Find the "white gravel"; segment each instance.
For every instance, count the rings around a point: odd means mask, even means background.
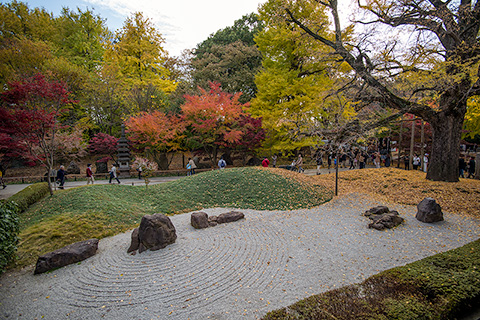
[[[269,311],[292,304],[300,299],[338,287],[359,282],[380,271],[412,262],[434,254],[455,248],[480,238],[480,220],[444,213],[445,221],[433,224],[424,224],[415,219],[416,208],[380,203],[370,198],[356,194],[342,197],[314,209],[289,211],[267,211],[241,210],[247,219],[202,230],[195,230],[190,225],[190,213],[171,217],[178,236],[176,243],[158,251],[132,255],[126,253],[130,240],[130,232],[101,240],[97,254],[81,263],[65,267],[49,273],[33,276],[33,266],[22,271],[4,274],[0,279],[0,319],[234,319],[257,319]],[[386,205],[398,211],[405,220],[404,224],[392,230],[380,231],[366,228],[370,220],[360,214],[375,205]],[[204,209],[209,215],[230,211],[226,208]]]

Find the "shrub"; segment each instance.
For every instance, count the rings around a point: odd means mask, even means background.
[[[3,273],[4,269],[7,265],[15,256],[16,251],[17,247],[18,239],[17,235],[19,231],[19,223],[17,215],[18,209],[16,205],[9,201],[4,202],[0,202],[0,274]]]
[[[9,198],[8,199],[9,201],[14,202],[18,207],[20,213],[28,209],[28,207],[35,203],[41,199],[49,193],[48,182],[42,182],[40,183],[36,183],[27,187]]]

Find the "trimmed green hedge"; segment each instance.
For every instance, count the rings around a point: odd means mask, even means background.
[[[18,239],[17,235],[19,231],[19,223],[17,214],[18,210],[17,206],[13,203],[8,201],[1,201],[0,204],[0,274],[3,273],[4,269],[8,264],[8,263],[14,259],[16,253],[17,247]]]
[[[461,312],[477,305],[480,301],[480,239],[462,247],[417,261],[408,265],[391,269],[371,277],[360,284],[351,285],[307,298],[287,307],[267,313],[263,320],[291,319],[376,319],[381,320],[402,319],[453,319],[459,316]]]
[[[41,183],[36,183],[29,186],[20,191],[14,195],[8,198],[8,200],[16,203],[20,211],[23,212],[28,209],[28,207],[32,205],[41,199],[49,193],[48,182],[39,182]]]

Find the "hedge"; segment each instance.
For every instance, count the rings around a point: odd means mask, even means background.
[[[472,306],[478,306],[480,302],[480,239],[462,247],[426,258],[404,266],[387,270],[369,278],[362,283],[348,286],[309,297],[287,307],[267,313],[264,320],[295,319],[376,319],[380,320],[401,319],[453,319],[463,315],[462,312],[470,310]]]
[[[49,193],[48,182],[39,182],[41,183],[36,183],[28,186],[22,190],[12,196],[8,198],[8,200],[16,203],[20,211],[23,212],[28,209],[28,207],[32,205],[41,199]]]
[[[14,259],[16,252],[17,248],[16,246],[18,242],[19,222],[17,214],[18,210],[17,206],[13,203],[9,201],[0,201],[0,274],[4,272],[5,267]]]

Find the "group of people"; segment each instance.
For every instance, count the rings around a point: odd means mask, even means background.
[[[64,189],[64,185],[66,180],[66,173],[65,168],[62,164],[56,174],[55,181],[55,183],[59,185],[58,186],[59,189]],[[95,181],[94,175],[90,162],[89,164],[88,162],[86,171],[87,185],[91,184],[93,185]],[[117,169],[115,165],[116,164],[113,164],[108,174],[109,178],[109,183],[112,183],[112,180],[116,180],[119,184],[121,183],[119,179],[118,178]],[[139,177],[141,176],[141,172],[140,170]]]
[[[417,170],[419,169],[427,173],[427,169],[429,160],[429,154],[425,153],[423,157],[423,162],[419,155],[415,153],[412,158],[412,164],[413,170]],[[407,153],[403,156],[404,166],[406,170],[410,170],[410,157]]]

